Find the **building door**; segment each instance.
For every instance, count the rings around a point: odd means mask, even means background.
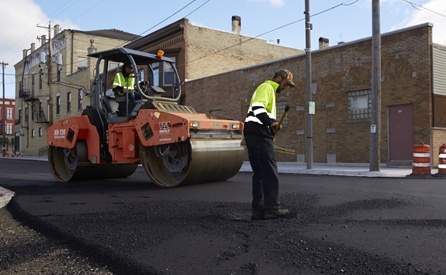
[[[388,112],[389,154],[389,161],[401,161],[412,160],[413,156],[413,151],[414,141],[413,134],[414,130],[413,107],[412,105],[399,105],[397,106],[392,106],[388,107]]]

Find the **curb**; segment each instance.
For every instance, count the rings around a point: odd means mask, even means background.
[[[15,193],[12,191],[2,187],[0,187],[0,208],[1,208],[7,205],[10,201],[14,195]]]

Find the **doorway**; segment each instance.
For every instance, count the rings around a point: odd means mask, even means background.
[[[389,147],[389,162],[396,161],[405,161],[412,160],[413,156],[414,136],[413,138],[414,126],[413,105],[409,104],[410,105],[402,105],[392,106],[388,107],[388,125]]]

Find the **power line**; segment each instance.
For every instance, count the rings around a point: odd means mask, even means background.
[[[193,0],[175,12],[171,15],[161,21],[155,25],[141,33],[139,36],[141,36],[149,31],[153,29],[170,18],[177,14],[181,11],[183,10],[197,0]],[[191,12],[184,17],[186,17],[188,16],[202,7],[210,1],[212,0],[207,0],[207,1]],[[126,42],[122,44],[114,48],[120,47],[124,45],[130,43],[128,42]],[[140,38],[137,38],[131,41],[130,42],[132,42]]]
[[[180,9],[174,13],[157,24],[140,34],[141,36],[147,32],[153,29],[154,28],[167,20],[181,11],[190,5],[197,0],[194,0],[190,2]],[[210,0],[206,2],[206,3],[210,1]]]
[[[295,24],[304,20],[305,18],[300,19],[283,25],[268,31],[262,33],[254,37],[245,40],[212,53],[198,58],[190,61],[187,63],[180,65],[181,64],[176,65],[179,67],[202,59],[224,51],[230,49],[234,47],[250,41],[256,38],[260,37],[278,30],[289,26]],[[180,12],[189,6],[197,0],[193,0],[188,3],[184,6],[169,16],[150,28],[140,34],[140,36],[149,31],[153,29],[172,17]],[[355,0],[352,2],[345,2],[341,3],[329,8],[317,13],[314,13],[311,17],[317,16],[327,12],[333,10],[342,6],[349,6],[355,4],[360,0]],[[192,11],[185,16],[186,17],[190,15],[198,10],[212,0],[207,0],[202,4]],[[92,7],[90,9],[100,3],[105,0],[102,0],[96,4]],[[130,42],[126,42],[116,47],[119,47]],[[79,62],[72,63],[75,64]],[[403,0],[406,1],[408,0]]]
[[[188,14],[183,17],[187,17],[193,13],[201,8],[206,4],[212,0],[207,0],[207,1],[192,11]]]
[[[198,58],[190,61],[184,64],[183,65],[183,66],[190,63],[194,62],[213,55],[229,49],[242,44],[250,41],[254,39],[286,27],[297,23],[302,21],[306,19],[304,18],[297,20],[283,25],[266,32],[260,34],[254,37],[245,40],[238,43],[216,51],[212,53]],[[348,3],[341,3],[339,4],[312,15],[309,17],[313,17],[327,12],[342,6],[349,6],[354,4],[360,0],[354,0],[354,2]],[[182,65],[177,65],[180,66]]]
[[[412,6],[413,8],[421,11],[422,8],[424,10],[425,10],[429,11],[438,15],[446,18],[446,15],[442,14],[431,9],[427,8],[423,6],[412,2],[408,0],[401,0],[405,2],[406,2]],[[418,8],[416,7],[420,7]],[[419,8],[420,8],[421,8],[420,10]]]

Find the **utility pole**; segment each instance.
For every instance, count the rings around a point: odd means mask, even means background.
[[[313,130],[312,115],[313,117],[315,107],[312,99],[311,82],[312,84],[311,63],[311,39],[310,32],[311,34],[312,25],[310,21],[310,5],[309,0],[305,0],[305,18],[306,40],[306,46],[305,50],[306,54],[306,98],[307,102],[306,125],[306,131],[305,129],[306,137],[306,152],[305,157],[306,159],[307,169],[313,169]]]
[[[48,81],[49,95],[48,99],[49,109],[49,115],[48,121],[50,127],[53,123],[53,100],[52,81],[53,83],[52,76],[52,53],[51,34],[51,30],[52,30],[51,26],[51,22],[50,20],[48,27],[41,26],[37,25],[37,27],[44,28],[48,29]]]
[[[370,171],[380,171],[380,149],[381,127],[381,48],[380,25],[380,4],[379,0],[372,0],[372,75],[371,108],[370,147]]]
[[[6,119],[5,98],[5,87],[4,72],[5,66],[9,64],[2,62],[0,63],[2,66],[2,81],[3,93],[2,112],[2,121],[1,125],[2,129],[2,151],[4,147],[5,148],[6,148],[5,144],[5,140],[6,124],[5,125]]]

